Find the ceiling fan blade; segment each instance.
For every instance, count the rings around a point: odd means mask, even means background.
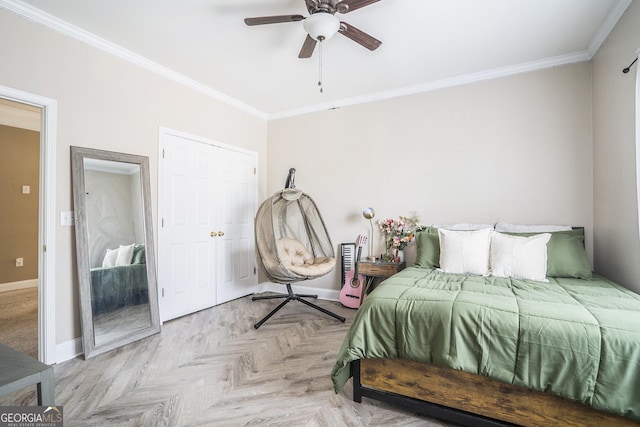
[[[304,16],[300,15],[280,15],[276,16],[268,16],[249,18],[245,18],[244,21],[246,25],[251,26],[276,23],[293,22],[304,20]]]
[[[311,57],[315,48],[317,41],[307,34],[306,38],[300,51],[298,58],[307,58]]]
[[[337,10],[341,13],[347,13],[380,1],[381,0],[343,0],[336,5]]]
[[[339,32],[357,43],[372,51],[378,48],[382,43],[382,42],[376,39],[370,35],[362,31],[351,25],[344,22],[340,22],[340,27]]]

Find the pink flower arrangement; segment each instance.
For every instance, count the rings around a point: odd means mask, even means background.
[[[408,217],[400,216],[398,219],[392,218],[381,220],[378,223],[379,227],[383,234],[385,241],[386,256],[382,258],[390,258],[391,249],[403,250],[414,238],[416,232],[422,230],[422,226],[419,225],[419,221],[417,217]]]

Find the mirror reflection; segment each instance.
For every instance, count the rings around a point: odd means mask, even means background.
[[[76,213],[76,238],[82,317],[84,354],[88,358],[160,331],[157,300],[151,224],[148,165],[147,157],[76,147],[71,147],[74,194],[74,206]]]
[[[151,321],[150,317],[144,236],[140,166],[130,163],[84,158],[86,210],[89,242],[89,251],[91,270],[91,297],[93,316],[95,345],[99,345],[109,341],[123,333],[133,332],[150,326]]]

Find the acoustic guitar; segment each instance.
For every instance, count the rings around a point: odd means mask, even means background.
[[[339,298],[341,303],[345,306],[351,308],[359,308],[361,301],[364,283],[364,277],[358,274],[358,269],[357,264],[360,259],[362,248],[367,243],[367,236],[359,234],[357,242],[357,255],[354,269],[346,272],[345,281],[340,292]]]

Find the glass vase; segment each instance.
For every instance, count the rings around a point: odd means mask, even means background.
[[[390,250],[390,254],[389,258],[391,262],[399,263],[404,262],[404,251],[397,248],[391,248]]]

